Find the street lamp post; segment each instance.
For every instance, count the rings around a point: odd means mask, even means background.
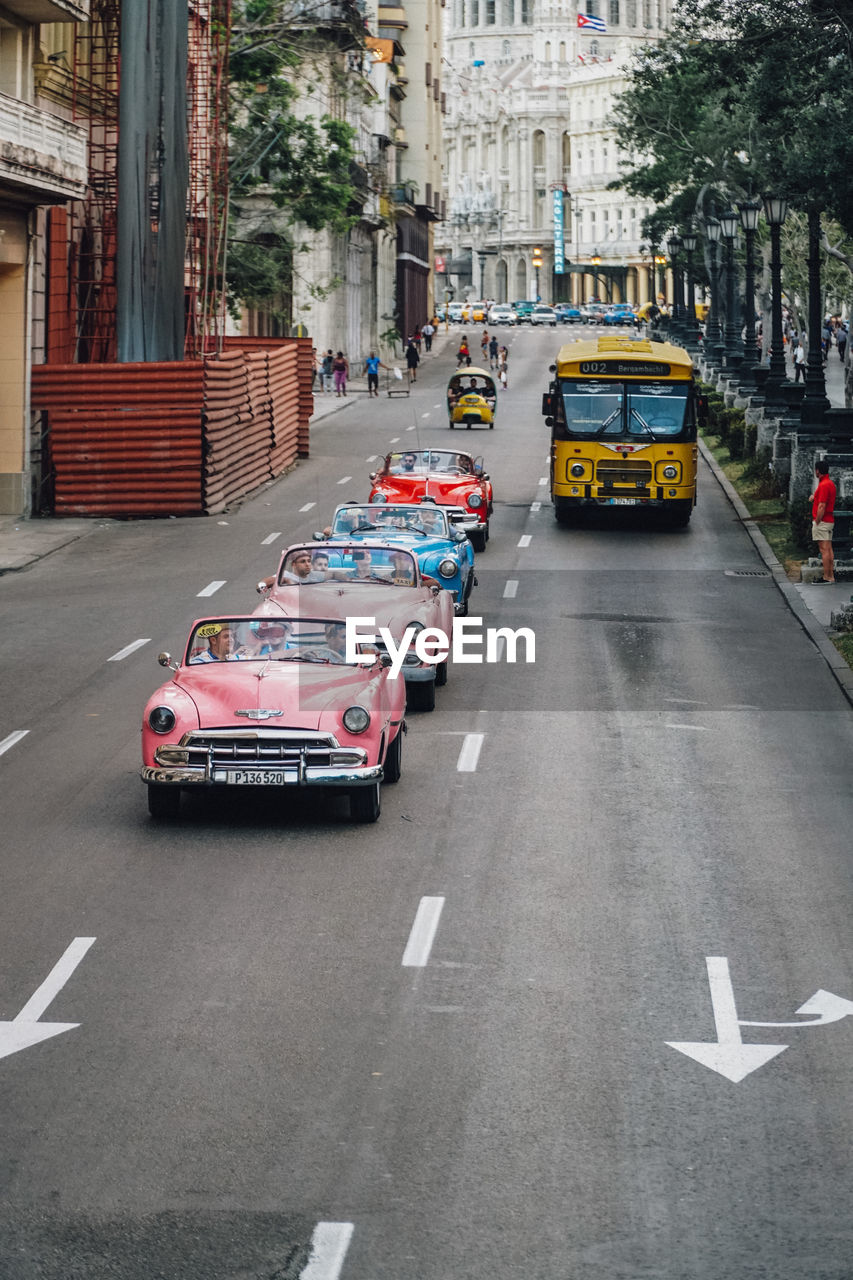
[[[727,372],[736,373],[742,360],[742,351],[740,341],[740,327],[737,322],[736,287],[734,256],[734,248],[739,222],[737,213],[730,209],[721,215],[720,222],[723,236],[726,242],[726,258],[725,262],[726,284],[726,309],[724,343],[724,365]]]
[[[540,303],[540,271],[542,267],[542,250],[538,247],[534,247],[532,255],[532,264],[535,270],[535,301]]]
[[[687,261],[687,295],[685,307],[685,340],[688,347],[695,347],[698,341],[697,322],[695,306],[695,283],[693,273],[693,254],[697,246],[697,236],[692,226],[685,231],[682,239]]]
[[[805,391],[801,412],[801,423],[812,428],[825,426],[824,412],[830,407],[826,392],[822,347],[823,319],[821,301],[821,273],[820,269],[821,235],[820,210],[810,205],[808,213],[808,349]]]
[[[769,374],[765,384],[765,401],[768,406],[786,407],[782,387],[787,384],[782,326],[781,273],[781,228],[787,216],[787,198],[780,196],[766,195],[762,197],[765,216],[771,230],[771,288],[772,292],[771,327],[771,344]]]
[[[713,216],[705,219],[705,233],[710,249],[710,275],[711,307],[705,329],[705,348],[706,358],[710,364],[717,368],[721,366],[723,351],[720,321],[718,246],[722,232],[720,221]]]
[[[670,257],[672,280],[672,294],[673,304],[670,330],[672,338],[678,342],[683,341],[683,326],[680,271],[678,265],[678,254],[683,244],[682,237],[674,231],[667,241],[667,246]]]
[[[596,249],[591,256],[591,262],[593,266],[593,293],[595,301],[599,301],[599,286],[598,267],[602,261]]]
[[[743,368],[747,371],[745,379],[741,383],[742,389],[752,392],[755,387],[755,375],[753,369],[756,359],[756,344],[754,286],[754,241],[761,206],[758,201],[749,200],[739,203],[738,208],[746,242],[745,257],[745,331],[743,343]]]

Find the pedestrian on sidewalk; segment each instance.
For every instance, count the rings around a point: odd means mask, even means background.
[[[380,368],[388,369],[372,350],[365,360],[365,371],[367,375],[367,382],[369,398],[379,397],[378,382],[378,376]]]
[[[419,326],[416,325],[411,339],[420,357],[421,352],[422,336],[422,332]]]
[[[797,341],[794,353],[794,383],[798,382],[801,374],[805,383],[806,367],[806,355],[801,336]]]
[[[334,377],[334,383],[337,396],[346,396],[346,384],[349,374],[349,367],[348,362],[343,352],[339,350],[334,358],[332,365],[332,369]]]
[[[821,557],[823,572],[823,578],[816,581],[827,583],[835,583],[834,560],[832,541],[834,529],[834,508],[836,496],[836,486],[829,476],[829,465],[825,458],[817,461],[815,465],[816,487],[811,497],[812,503],[812,539],[817,542]]]
[[[408,372],[409,384],[417,382],[417,368],[420,358],[412,337],[407,344],[405,355]]]
[[[429,319],[423,327],[422,333],[426,352],[431,352],[432,340],[435,331],[435,327]]]
[[[836,331],[836,343],[840,360],[844,362],[848,337],[848,331],[846,326],[841,322]]]
[[[323,392],[331,393],[333,386],[333,367],[334,357],[331,349],[328,349],[323,357],[321,362],[322,380]]]

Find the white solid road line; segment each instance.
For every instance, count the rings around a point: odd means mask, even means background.
[[[308,1263],[300,1274],[300,1280],[338,1280],[348,1249],[355,1225],[351,1223],[321,1222],[316,1225],[312,1235],[311,1250]]]
[[[402,960],[402,967],[424,967],[427,963],[445,901],[445,897],[423,897],[420,902]]]
[[[347,475],[340,479],[337,483],[338,485],[342,485],[351,481],[353,476]]]
[[[670,729],[684,729],[698,731],[708,731],[706,726],[677,723],[666,723],[663,727]]]
[[[11,733],[4,739],[0,743],[0,756],[24,738],[29,732],[29,730],[19,730]]]
[[[226,580],[219,581],[214,581],[209,584],[197,594],[197,597],[209,597],[216,593],[221,587],[225,585]]]
[[[268,546],[282,537],[282,533],[280,530],[269,535],[264,539],[262,541],[261,545]],[[313,503],[302,509],[303,510],[311,509],[309,508],[314,505]]]
[[[466,733],[457,762],[457,771],[464,772],[472,772],[476,771],[479,756],[485,735],[481,733]]]
[[[141,638],[129,644],[111,656],[107,661],[120,661],[146,644],[150,642],[150,638]]]
[[[532,535],[526,534],[521,536],[517,544],[517,546],[521,548],[525,548],[529,546],[532,540]]]
[[[311,501],[299,508],[300,513],[304,513],[309,511],[316,506],[316,502]]]
[[[502,598],[511,599],[516,597],[518,586],[519,585],[518,580],[508,580],[505,585],[505,587]]]

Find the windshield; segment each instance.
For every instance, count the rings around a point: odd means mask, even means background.
[[[346,624],[338,620],[246,617],[240,618],[206,619],[196,625],[189,640],[185,662],[190,665],[213,664],[240,661],[309,662],[343,664],[345,659]]]
[[[407,550],[389,547],[373,547],[356,544],[350,546],[326,546],[321,550],[306,548],[297,548],[288,552],[279,571],[278,584],[284,586],[304,584],[339,586],[341,582],[354,583],[384,583],[401,586],[412,586],[416,584],[416,563],[413,555]]]
[[[561,385],[567,435],[588,438],[626,438],[643,437],[653,439],[680,437],[687,425],[688,383],[631,383],[585,380],[565,380]]]
[[[444,511],[431,505],[374,504],[366,507],[345,507],[336,513],[331,530],[331,538],[343,537],[356,532],[373,532],[380,531],[384,534],[407,532],[442,538],[448,537],[447,523]]]
[[[421,451],[395,452],[388,455],[386,469],[387,473],[403,475],[422,475],[440,473],[452,475],[474,474],[474,461],[469,455],[448,450],[423,450]]]

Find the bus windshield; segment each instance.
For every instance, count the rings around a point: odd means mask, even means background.
[[[560,382],[567,436],[575,438],[630,438],[641,437],[660,439],[680,437],[685,429],[689,384],[685,382],[672,383],[654,382],[647,383],[573,379]]]

